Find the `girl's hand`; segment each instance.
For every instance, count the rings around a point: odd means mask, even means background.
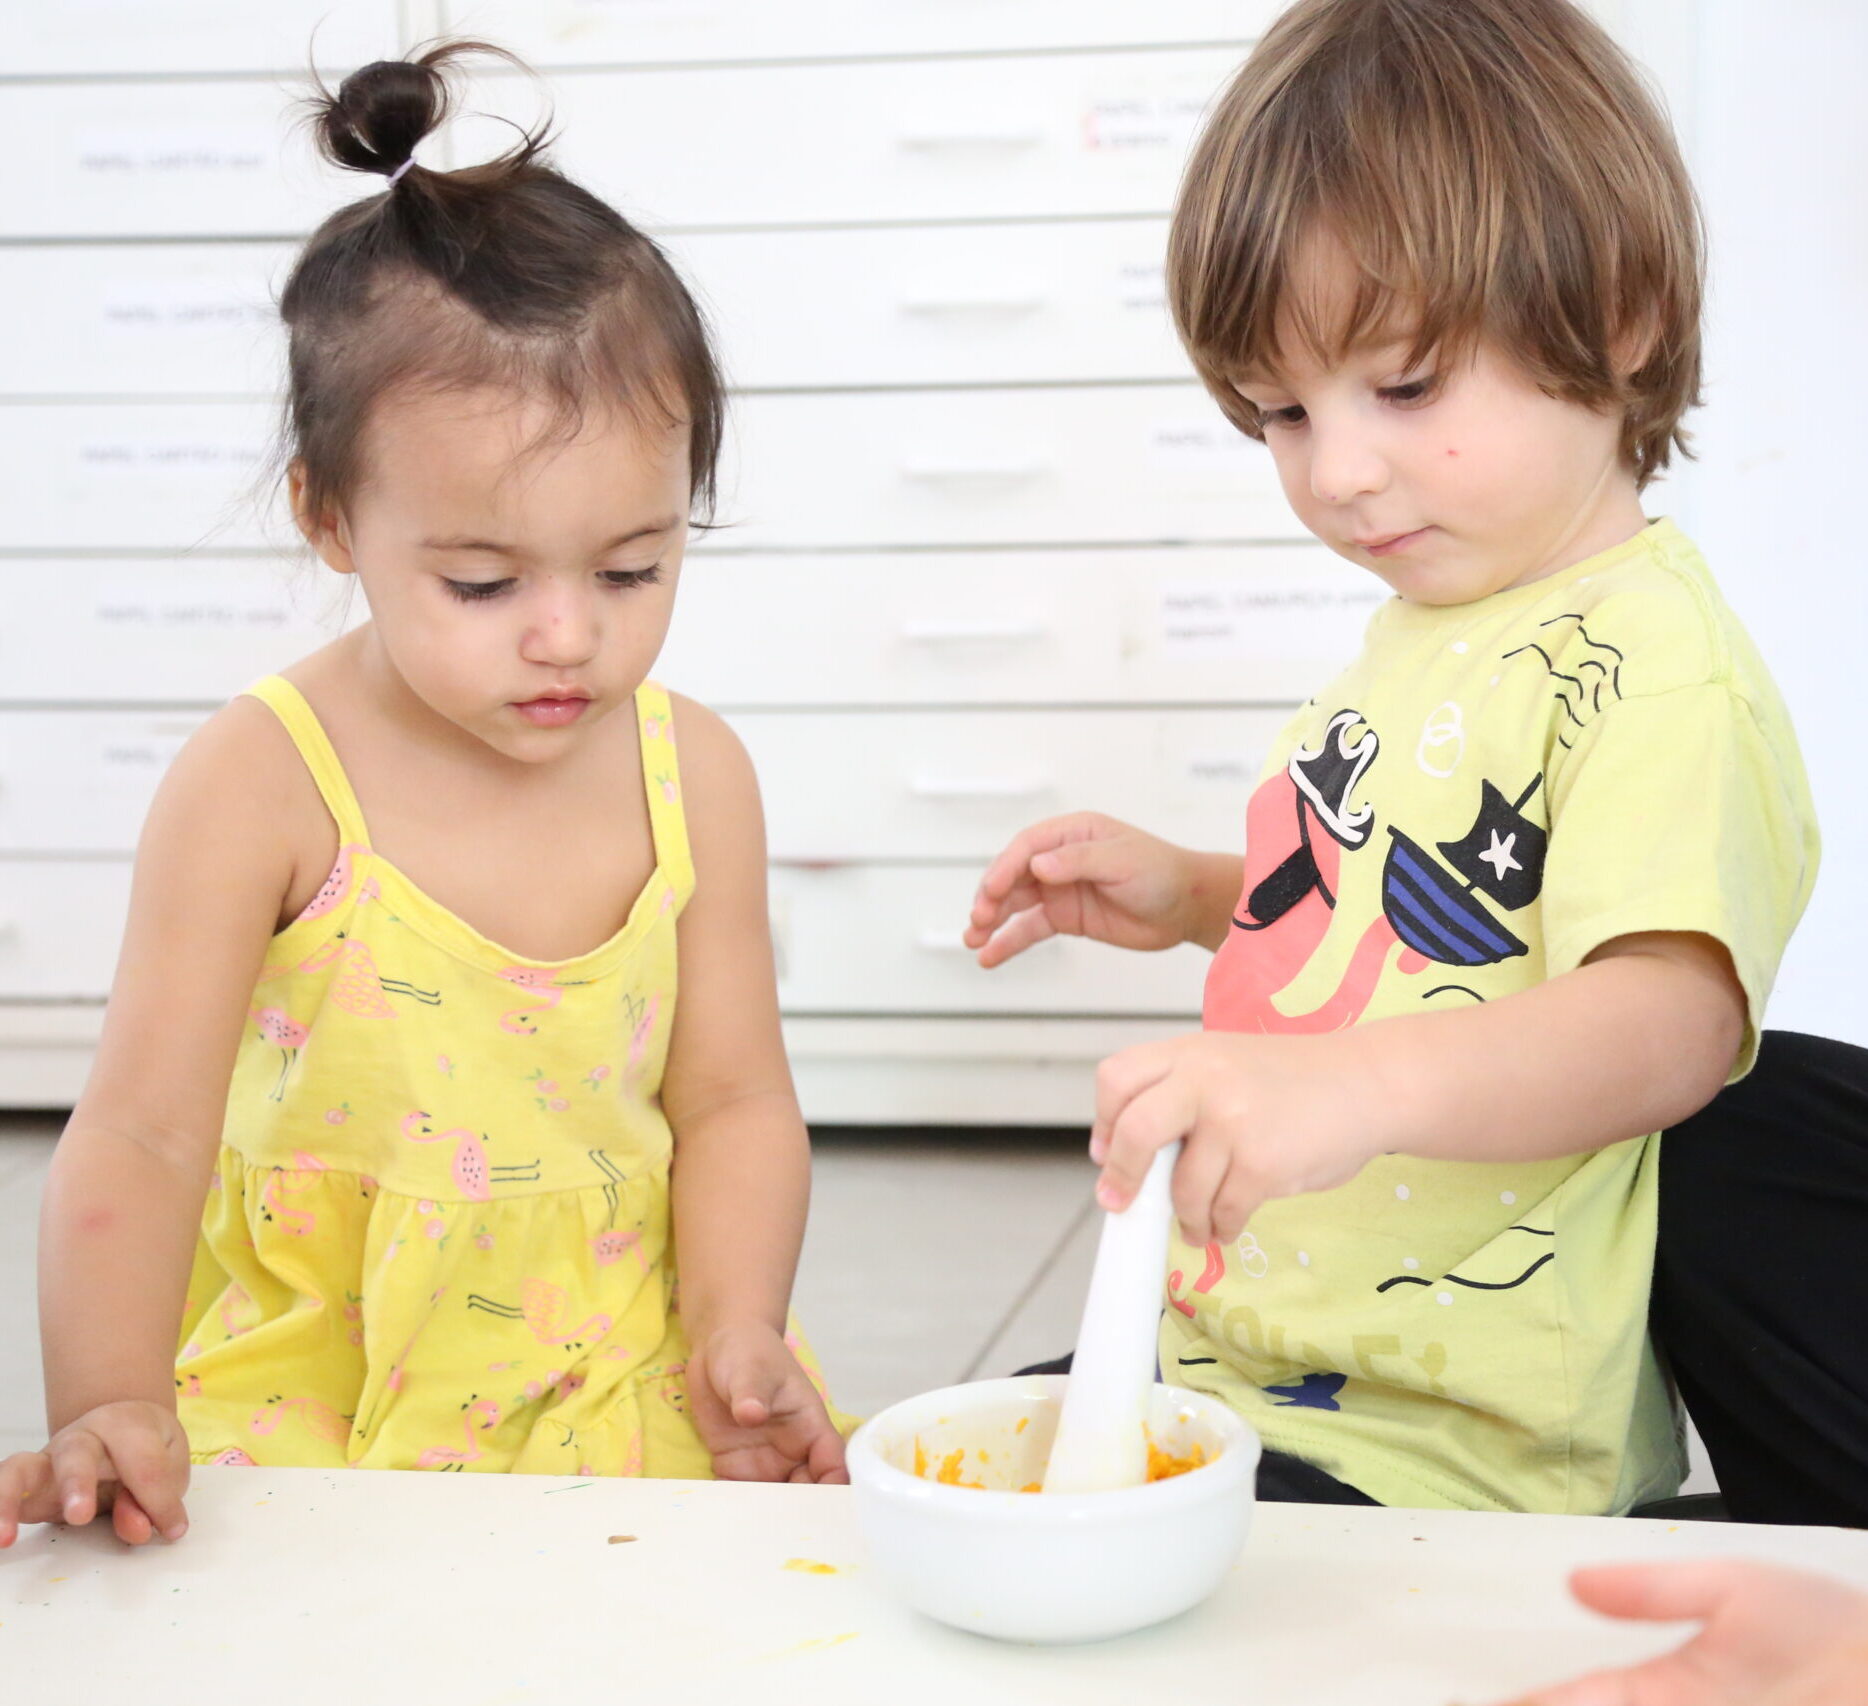
[[[1648,1621],[1698,1620],[1703,1626],[1683,1647],[1640,1665],[1598,1673],[1531,1695],[1516,1706],[1854,1706],[1868,1699],[1868,1598],[1831,1580],[1786,1569],[1737,1561],[1716,1560],[1604,1567],[1577,1571],[1570,1580],[1580,1602],[1610,1617]]]
[[[1096,1195],[1104,1208],[1115,1212],[1130,1205],[1156,1152],[1179,1138],[1186,1144],[1173,1177],[1173,1204],[1187,1243],[1233,1242],[1263,1201],[1342,1185],[1384,1148],[1391,1103],[1369,1068],[1355,1032],[1289,1037],[1205,1032],[1132,1047],[1104,1060],[1098,1070],[1090,1154],[1103,1170]]]
[[[848,1482],[843,1441],[830,1419],[825,1404],[780,1335],[766,1322],[720,1327],[691,1349],[688,1367],[688,1390],[696,1428],[712,1455],[716,1477],[727,1480],[831,1484]]]
[[[0,1464],[0,1548],[13,1544],[20,1523],[61,1521],[80,1527],[108,1508],[119,1540],[140,1546],[159,1532],[170,1541],[180,1540],[188,1526],[182,1499],[190,1478],[187,1437],[173,1410],[146,1400],[127,1400],[97,1406],[57,1432],[43,1451],[17,1453]]]
[[[964,938],[985,968],[996,966],[1054,934],[1080,935],[1132,950],[1163,950],[1179,945],[1191,932],[1184,913],[1192,884],[1192,853],[1098,813],[1082,812],[1043,821],[1019,833],[991,864],[980,883]]]

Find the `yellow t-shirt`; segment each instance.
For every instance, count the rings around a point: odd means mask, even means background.
[[[1706,933],[1729,948],[1750,1009],[1740,1071],[1749,1070],[1774,969],[1812,887],[1819,853],[1814,815],[1793,731],[1773,683],[1691,543],[1665,518],[1624,543],[1546,579],[1466,605],[1436,608],[1392,599],[1374,615],[1359,659],[1289,724],[1249,806],[1243,897],[1206,984],[1207,1029],[1302,1034],[1509,995],[1570,971],[1610,939],[1645,931]],[[1160,1350],[1166,1378],[1222,1396],[1254,1422],[1269,1446],[1303,1457],[1387,1504],[1610,1514],[1677,1489],[1683,1462],[1676,1416],[1646,1333],[1660,1145],[1644,1138],[1552,1160],[1471,1164],[1385,1155],[1340,1189],[1268,1203],[1233,1247],[1174,1245]]]

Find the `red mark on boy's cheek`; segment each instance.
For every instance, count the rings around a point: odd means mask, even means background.
[[[1449,446],[1446,453],[1450,457],[1455,457],[1459,454],[1456,449]]]

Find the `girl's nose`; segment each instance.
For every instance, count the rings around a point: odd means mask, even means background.
[[[542,598],[535,607],[521,645],[521,656],[527,661],[557,668],[574,668],[590,661],[598,649],[600,630],[594,599],[555,591]]]

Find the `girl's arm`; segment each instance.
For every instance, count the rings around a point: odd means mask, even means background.
[[[1180,1137],[1188,1140],[1174,1180],[1174,1202],[1188,1242],[1231,1241],[1263,1201],[1344,1184],[1375,1156],[1390,1152],[1463,1161],[1526,1161],[1581,1152],[1667,1128],[1704,1106],[1726,1081],[1745,1035],[1747,1001],[1726,948],[1706,935],[1655,933],[1611,940],[1574,971],[1491,1003],[1386,1019],[1325,1035],[1250,1035],[1210,1032],[1141,1045],[1108,1058],[1099,1070],[1091,1155],[1106,1168],[1098,1192],[1108,1208],[1127,1206],[1156,1150]]]
[[[149,813],[139,847],[128,923],[96,1061],[53,1158],[41,1214],[40,1299],[50,1443],[45,1454],[22,1454],[0,1470],[0,1544],[11,1540],[17,1519],[88,1521],[103,1504],[116,1503],[118,1532],[132,1542],[149,1538],[149,1520],[173,1539],[184,1526],[187,1444],[175,1419],[174,1353],[207,1178],[219,1143],[230,1072],[261,960],[294,874],[287,824],[304,799],[292,794],[291,754],[262,706],[242,699],[223,710],[192,739],[168,772]]]
[[[679,924],[679,996],[662,1100],[675,1134],[673,1205],[682,1319],[691,1345],[689,1388],[695,1420],[723,1478],[841,1481],[843,1445],[818,1395],[784,1342],[790,1293],[803,1234],[809,1197],[809,1140],[795,1097],[781,1034],[769,922],[764,831],[756,780],[741,742],[716,715],[677,696],[684,794],[697,883]]]

